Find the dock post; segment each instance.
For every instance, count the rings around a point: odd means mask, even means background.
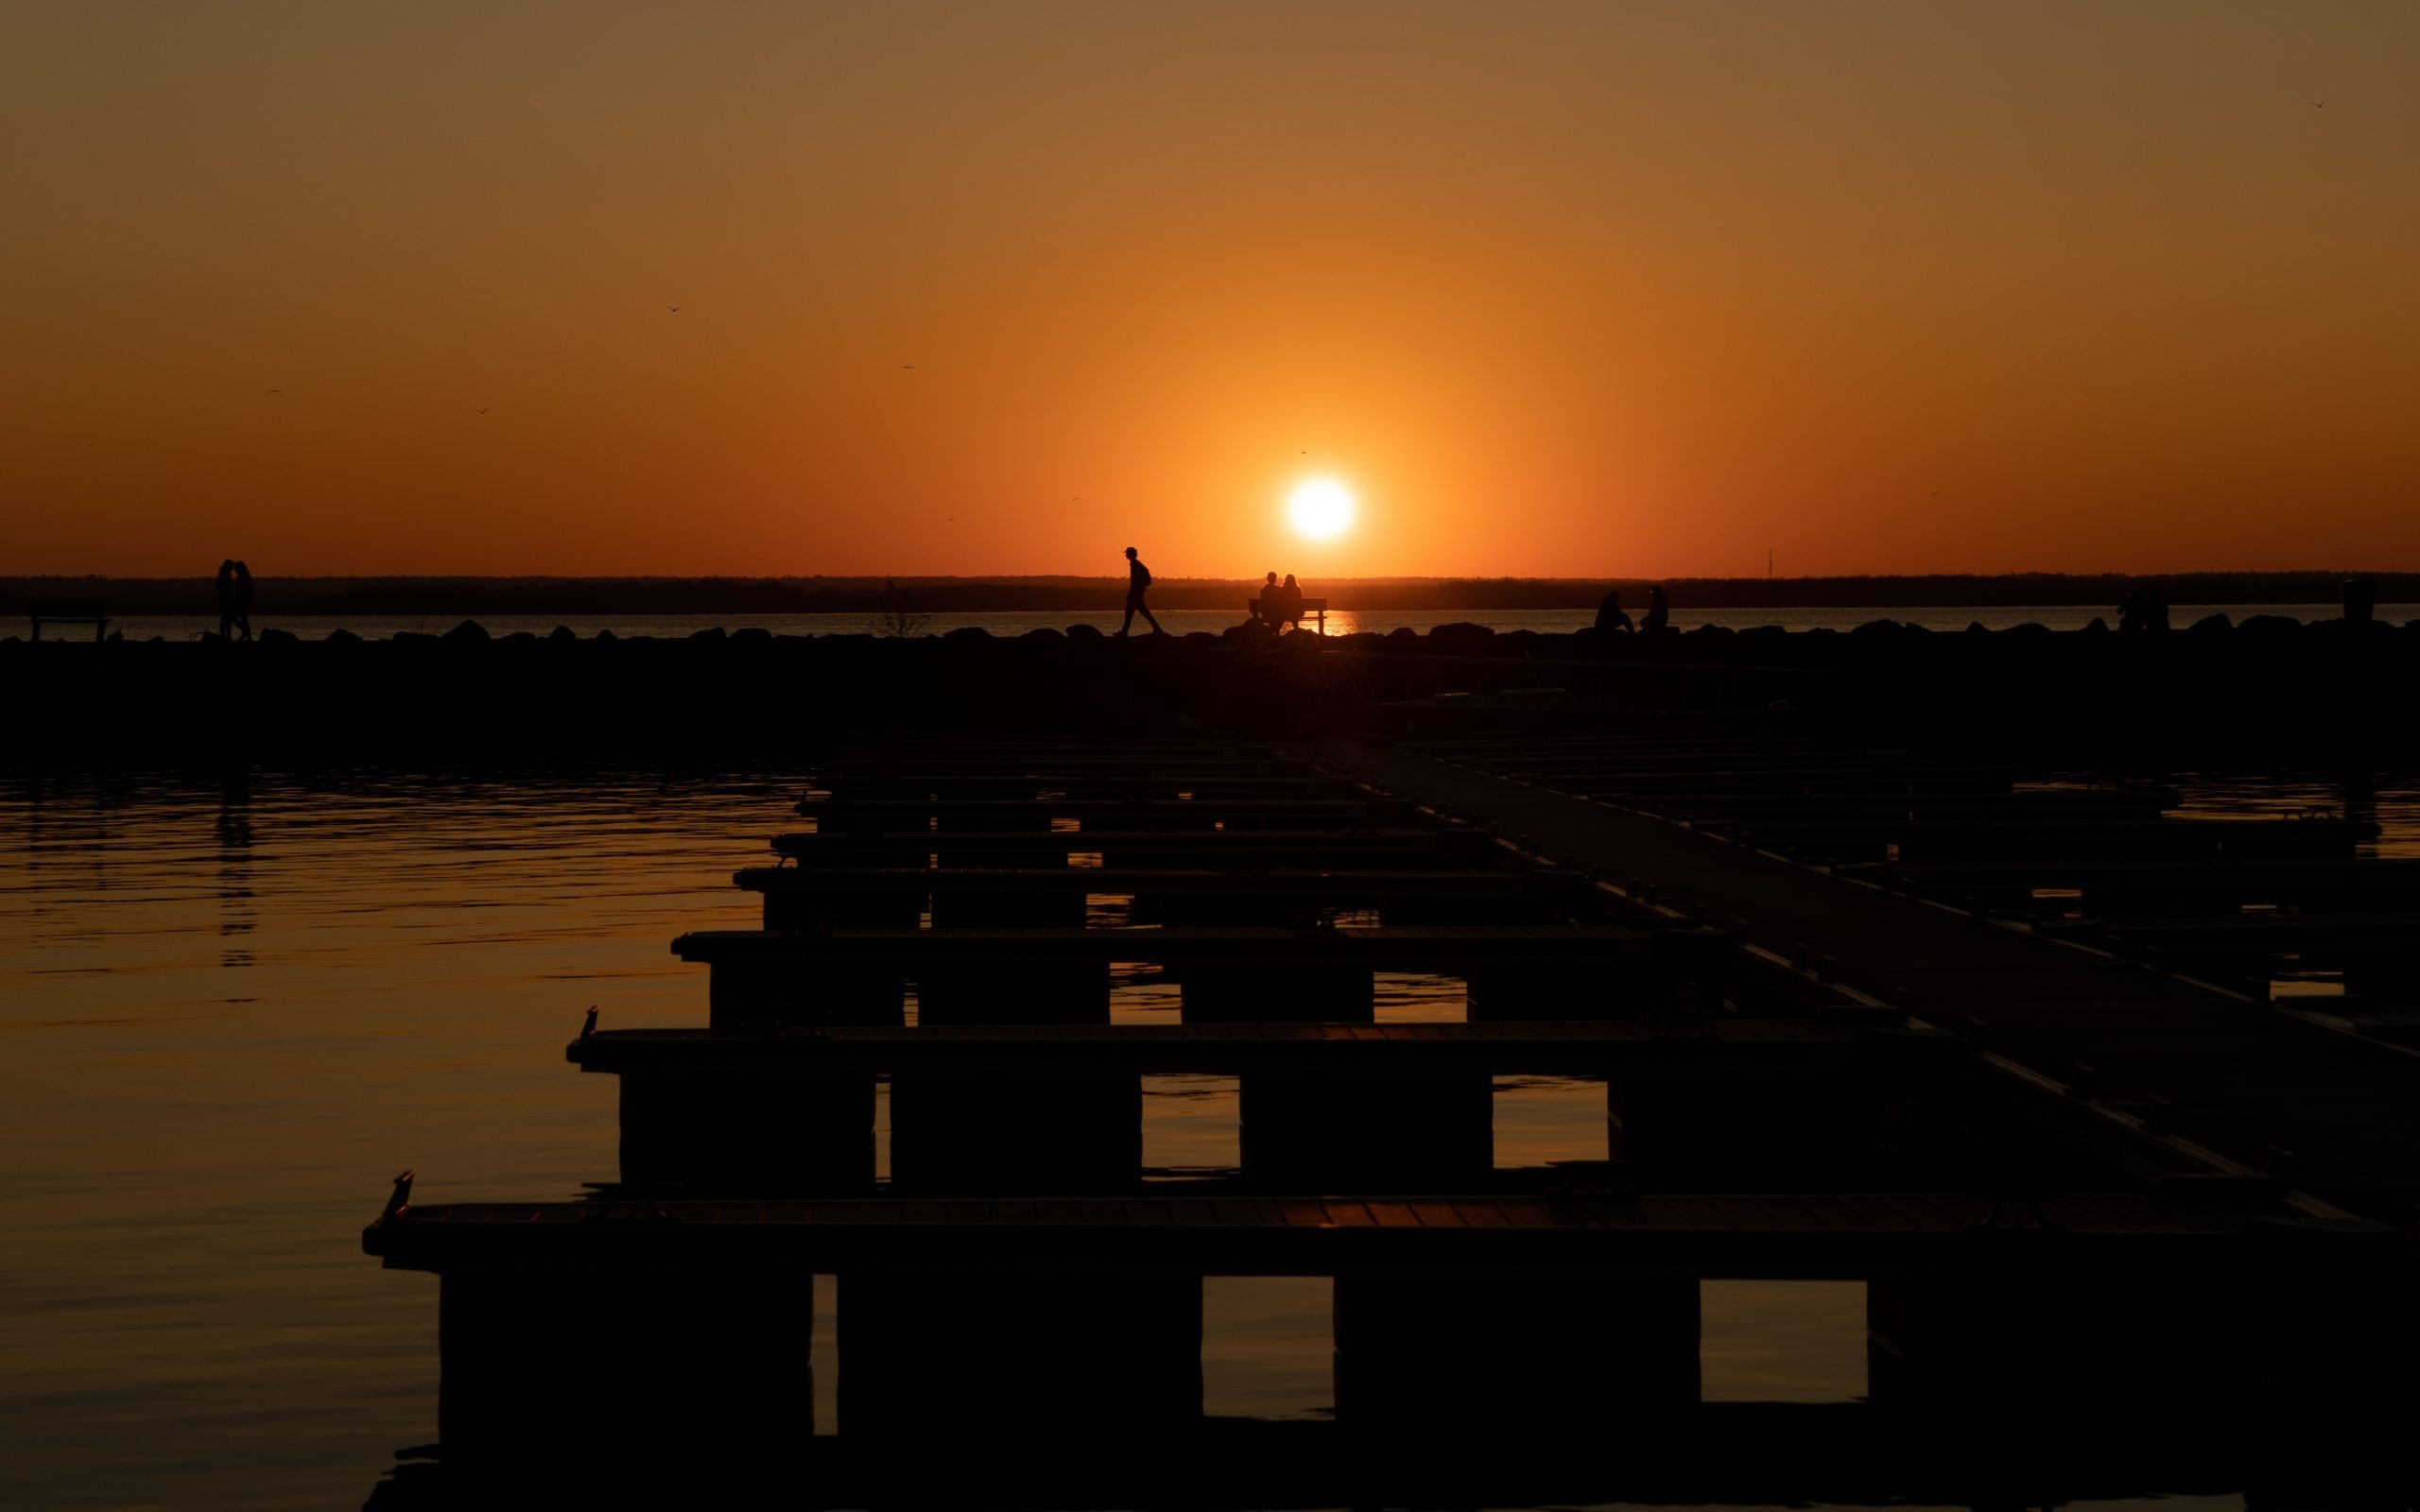
[[[812,1289],[809,1275],[692,1275],[664,1271],[565,1272],[449,1270],[441,1278],[439,1434],[447,1468],[478,1474],[544,1472],[566,1453],[630,1435],[666,1446],[683,1462],[726,1463],[752,1476],[807,1453],[813,1435]],[[642,1454],[631,1472],[663,1471]]]
[[[1201,1407],[1201,1282],[1197,1275],[891,1275],[844,1274],[838,1280],[839,1431],[849,1439],[977,1440],[1033,1433],[1065,1434],[1073,1417],[1089,1432],[1150,1437],[1179,1433],[1199,1424]]]
[[[1022,815],[1005,814],[991,816],[960,815],[936,818],[931,850],[937,865],[944,868],[979,868],[1000,864],[983,850],[952,844],[953,838],[994,834],[1050,834],[1057,829],[1046,812]]]
[[[954,889],[938,890],[932,897],[931,913],[934,929],[982,928],[1083,928],[1086,922],[1086,893],[1076,889],[1033,889],[977,892]]]
[[[936,812],[931,815],[935,833],[945,838],[936,843],[945,846],[947,835],[1051,833],[1058,827],[1045,804],[1024,809],[1006,807],[996,813],[959,814]]]
[[[1845,1173],[1865,1168],[1878,1145],[1879,1103],[1870,1089],[1846,1076],[1720,1071],[1619,1073],[1607,1077],[1608,1151],[1615,1161],[1654,1167],[1666,1179],[1723,1185],[1746,1173],[1763,1173],[1766,1179],[1794,1179],[1820,1172]]]
[[[1112,983],[1107,961],[1080,961],[1062,964],[979,965],[926,968],[917,975],[919,1025],[1058,1024],[1107,1024]]]
[[[820,966],[811,971],[786,962],[717,961],[711,967],[709,988],[710,1026],[718,1029],[782,1024],[896,1026],[904,1021],[905,975],[896,968]]]
[[[1474,1425],[1604,1431],[1616,1415],[1695,1406],[1701,1396],[1699,1283],[1693,1278],[1458,1275],[1434,1277],[1341,1276],[1336,1280],[1334,1309],[1336,1407],[1339,1422],[1353,1432],[1389,1434],[1408,1429],[1464,1432]]]
[[[1117,1191],[1141,1179],[1142,1079],[1132,1074],[1042,1074],[1011,1077],[983,1074],[904,1073],[890,1078],[891,1178],[898,1191],[925,1194],[1070,1194]],[[1106,962],[1080,964],[954,969],[928,972],[919,980],[919,1024],[1106,1024],[1109,1018],[1109,973]]]
[[[1878,1407],[1915,1413],[1985,1412],[2041,1418],[2051,1403],[2058,1414],[2080,1415],[2120,1410],[2135,1414],[2230,1416],[2243,1404],[2251,1332],[2243,1328],[2243,1309],[2209,1277],[2171,1276],[2156,1280],[2031,1273],[2020,1271],[1873,1279],[1867,1287],[1869,1399]],[[2011,1232],[2009,1243],[2021,1250],[2027,1236]]]
[[[2341,974],[2346,995],[2377,1004],[2401,1005],[2420,1003],[2420,962],[2406,953],[2376,957],[2360,957],[2345,962]]]
[[[1135,913],[1172,927],[1280,927],[1291,921],[1302,910],[1288,900],[1237,892],[1199,893],[1163,891],[1139,893],[1135,899]]]
[[[1654,1000],[1641,992],[1630,973],[1603,967],[1485,966],[1474,969],[1466,978],[1466,1019],[1473,1022],[1547,1022],[1606,1020],[1634,1017],[1656,1005]]]
[[[623,1183],[653,1189],[677,1188],[685,1193],[742,1193],[753,1196],[836,1195],[870,1192],[875,1184],[874,1077],[868,1075],[776,1074],[695,1074],[673,1072],[625,1072],[620,1077],[620,1167]]]
[[[836,894],[814,893],[801,888],[767,887],[763,893],[763,927],[768,930],[801,930],[818,928],[844,928],[909,929],[920,927],[927,895],[905,889]]]
[[[1181,1018],[1186,1023],[1371,1022],[1374,1017],[1374,976],[1370,967],[1348,963],[1289,962],[1280,965],[1256,962],[1238,966],[1188,964],[1180,971]]]
[[[1493,1168],[1493,1078],[1484,1073],[1388,1073],[1326,1074],[1270,1073],[1240,1077],[1240,1148],[1242,1171],[1249,1184],[1263,1191],[1467,1191],[1481,1188]]]
[[[1380,924],[1387,927],[1494,924],[1509,926],[1533,926],[1549,921],[1549,913],[1535,897],[1508,897],[1498,900],[1463,897],[1433,899],[1413,894],[1382,899],[1375,906]]]
[[[945,1073],[911,1073],[893,1076],[890,1096],[892,1189],[906,1195],[1063,1195],[1099,1194],[1129,1189],[1142,1178],[1142,1082],[1137,1074],[1046,1074],[1012,1077]]]
[[[1436,1191],[1483,1182],[1493,1166],[1493,1078],[1482,1073],[1385,1073],[1379,1074],[1247,1073],[1239,1078],[1241,1160],[1245,1178],[1261,1191],[1389,1187],[1403,1191]],[[1372,1022],[1374,1016],[1374,974],[1364,967],[1322,964],[1284,968],[1188,966],[1182,976],[1185,1022]]]

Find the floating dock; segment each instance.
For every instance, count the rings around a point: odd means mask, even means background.
[[[1654,741],[1633,747],[1617,736],[1537,734],[1517,740],[1448,736],[1379,746],[1340,742],[1319,748],[1322,760],[1461,820],[1515,839],[1543,859],[1606,878],[1617,892],[1665,910],[1723,921],[1737,936],[1925,1023],[1963,1032],[1977,1047],[2120,1106],[2157,1108],[2166,1125],[2248,1166],[2274,1165],[2331,1199],[2395,1222],[2420,1202],[2420,1057],[2351,1032],[2355,1022],[2269,999],[2247,962],[2272,963],[2309,936],[2246,913],[2205,934],[2180,920],[2167,940],[2221,941],[2238,963],[2225,983],[2161,968],[2173,958],[2082,946],[2022,923],[1942,905],[1943,879],[2031,877],[2050,889],[2135,878],[2135,909],[2170,882],[2188,899],[2213,882],[2235,887],[2250,877],[2310,888],[2313,907],[2360,907],[2370,867],[2388,894],[2409,884],[2410,867],[2351,857],[2376,825],[2326,816],[2023,827],[1977,847],[2003,859],[1950,862],[1925,848],[1941,837],[1933,822],[1914,816],[1841,828],[1698,821],[1685,809],[1622,796],[1632,771],[1666,769]],[[1704,738],[1751,761],[1765,744],[1753,734],[1718,738],[1711,725]],[[1927,790],[1920,764],[1892,779],[1908,795]]]
[[[1709,1280],[1854,1280],[1867,1288],[1869,1397],[1818,1458],[1865,1446],[1836,1484],[1908,1487],[1909,1439],[1973,1444],[1976,1423],[2026,1423],[2078,1452],[2074,1476],[2138,1473],[2143,1447],[2106,1426],[2371,1422],[2410,1394],[2367,1387],[2361,1360],[2411,1337],[2414,1269],[2399,1218],[2420,1192],[2420,1064],[2399,1051],[2157,966],[2160,959],[2393,953],[2400,914],[2208,918],[2206,901],[2243,886],[2317,907],[2367,896],[2358,820],[2176,820],[2156,786],[2034,791],[2015,769],[1733,734],[1713,721],[1563,735],[1420,737],[1270,751],[1222,742],[882,736],[826,761],[769,865],[733,878],[763,902],[765,929],[683,934],[672,952],[703,968],[704,1028],[584,1028],[566,1058],[620,1083],[621,1169],[590,1202],[420,1202],[405,1179],[362,1241],[387,1266],[440,1275],[446,1474],[524,1477],[602,1400],[662,1443],[617,1465],[767,1475],[810,1505],[865,1481],[869,1455],[930,1441],[1035,1442],[1077,1401],[1120,1444],[1201,1447],[1204,1277],[1311,1276],[1332,1283],[1338,1416],[1322,1446],[1545,1431],[1581,1443],[1633,1418],[1700,1433],[1699,1284]],[[1545,1074],[1603,1083],[1607,1158],[1554,1170],[1499,1169],[1490,1126],[1495,1078]],[[1144,1077],[1236,1076],[1242,1164],[1209,1181],[1160,1180],[1140,1160]],[[838,1277],[838,1440],[811,1446],[808,1277]],[[1375,1022],[1374,972],[1430,971],[1464,981],[1463,1022]],[[1113,1022],[1111,968],[1143,964],[1175,985],[1179,1022]],[[2141,900],[2170,886],[2203,915],[2051,919],[2043,891]],[[2301,1496],[2309,1469],[2246,1450],[2221,1435],[2235,1480]],[[2048,928],[1941,904],[1959,890],[2023,902]],[[874,1108],[889,1087],[891,1167],[879,1177]]]

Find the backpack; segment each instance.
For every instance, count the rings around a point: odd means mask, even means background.
[[[1152,576],[1148,567],[1143,564],[1138,558],[1133,564],[1133,587],[1139,590],[1149,588],[1152,582]]]

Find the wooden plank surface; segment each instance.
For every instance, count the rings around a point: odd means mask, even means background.
[[[2146,1271],[2240,1250],[2244,1262],[2340,1265],[2398,1257],[2403,1240],[2387,1223],[2310,1220],[2272,1202],[2171,1202],[2132,1192],[2039,1197],[2048,1228],[2032,1228],[2031,1207],[2011,1207],[2000,1228],[1983,1228],[1993,1203],[1964,1193],[1724,1193],[1632,1197],[1294,1197],[1285,1200],[1135,1196],[1128,1200],[826,1200],[822,1202],[668,1202],[612,1207],[481,1201],[412,1208],[368,1228],[365,1250],[404,1267],[463,1265],[760,1265],[838,1270],[976,1270],[1007,1263],[1042,1271],[1169,1267],[1201,1275],[1338,1275],[1374,1269],[1422,1273],[1576,1266],[1710,1275],[1882,1275],[1940,1267],[2031,1270],[2055,1264]]]
[[[1658,1068],[1846,1072],[1863,1044],[1888,1040],[1937,1055],[1945,1069],[1966,1054],[1953,1036],[1789,1020],[1717,1022],[1689,1037],[1674,1039],[1635,1019],[1579,1022],[1387,1024],[1250,1024],[831,1026],[810,1030],[680,1029],[605,1030],[570,1041],[565,1058],[588,1071],[609,1074],[683,1069],[749,1072],[778,1066],[804,1073],[840,1071],[874,1074],[911,1069],[1032,1074],[1050,1070],[1143,1074],[1235,1074],[1248,1072],[1468,1071],[1495,1074],[1589,1074]]]
[[[1719,933],[1682,926],[1656,928],[1566,924],[1330,929],[1169,927],[1146,930],[1103,930],[1074,928],[853,929],[809,932],[748,930],[697,931],[677,936],[671,953],[692,962],[783,963],[810,968],[844,963],[890,964],[1152,961],[1201,964],[1287,961],[1357,963],[1389,971],[1477,964],[1644,963],[1662,950],[1695,942],[1719,944]]]

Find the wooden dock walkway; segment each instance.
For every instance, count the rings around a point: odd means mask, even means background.
[[[768,1031],[656,1028],[597,1031],[571,1041],[565,1057],[585,1071],[610,1074],[715,1070],[890,1074],[917,1071],[1022,1075],[1079,1073],[1144,1074],[1357,1074],[1461,1072],[1483,1074],[1601,1074],[1615,1071],[1843,1071],[1862,1049],[1886,1039],[1903,1046],[1908,1032],[1792,1020],[1748,1020],[1694,1027],[1685,1034],[1636,1019],[1570,1022],[1367,1024],[1322,1022],[1111,1025],[998,1024],[904,1027],[855,1026]],[[1954,1053],[1956,1038],[1938,1033],[1929,1048]]]
[[[1425,1465],[1438,1433],[1598,1445],[1606,1423],[1701,1421],[1701,1280],[1864,1282],[1870,1438],[1893,1468],[1974,1428],[2062,1419],[2134,1452],[2187,1425],[2401,1421],[2409,1389],[2375,1390],[2352,1364],[2365,1349],[2400,1362],[2414,1292],[2402,1205],[2420,1188],[2420,1064],[2180,977],[1868,885],[1713,833],[1784,833],[1800,852],[1919,866],[1927,844],[2031,835],[2054,865],[2133,865],[2200,832],[2160,817],[2159,792],[2016,794],[2010,770],[1736,740],[1700,726],[1571,743],[1567,765],[1514,782],[1401,748],[1334,746],[1284,757],[1237,745],[889,738],[836,759],[804,813],[850,831],[779,836],[791,866],[740,870],[774,928],[684,934],[674,954],[710,966],[708,1029],[584,1029],[566,1060],[618,1080],[621,1177],[592,1202],[412,1202],[408,1173],[361,1243],[388,1267],[439,1274],[444,1470],[518,1472],[592,1434],[596,1400],[660,1441],[584,1461],[644,1476],[766,1471],[785,1500],[820,1496],[827,1446],[788,1460],[814,1400],[812,1275],[835,1276],[841,1445],[887,1459],[963,1435],[1008,1447],[1058,1425],[1071,1401],[1126,1448],[1201,1443],[1204,1277],[1320,1277],[1331,1282],[1336,1428],[1355,1452]],[[1495,1164],[1494,1078],[1537,1074],[1603,1082],[1607,1157],[1547,1173]],[[1160,1182],[1143,1162],[1144,1077],[1235,1076],[1238,1164],[1208,1184]],[[1468,978],[1467,1023],[1372,1023],[1374,971],[1437,971]],[[1183,1023],[1111,1024],[1111,963],[1158,963],[1179,988]],[[1102,896],[1131,898],[1140,926],[1071,927]],[[1628,783],[1664,816],[1549,789]],[[2333,936],[2384,941],[2399,922],[2348,913]],[[1556,748],[1545,736],[1473,744],[1509,762]],[[878,1177],[877,1079],[888,1079],[889,1177]],[[1682,1468],[1674,1500],[1702,1498],[1703,1474]],[[2342,838],[2306,823],[2294,844]]]
[[[942,831],[1022,826],[1047,832],[1055,822],[1148,832],[1216,827],[1326,830],[1365,823],[1400,826],[1405,816],[1402,804],[1366,799],[1226,798],[1211,796],[1192,799],[1062,797],[1016,799],[911,798],[804,799],[797,812],[817,820],[819,831],[862,830],[879,833],[925,827]]]
[[[934,927],[1007,922],[1082,926],[1092,898],[1128,898],[1132,923],[1279,923],[1308,914],[1364,909],[1380,912],[1380,921],[1534,922],[1577,910],[1590,900],[1586,881],[1576,873],[1547,868],[1498,870],[1081,868],[1063,866],[1033,868],[751,868],[734,874],[735,885],[762,895],[766,929],[798,927],[821,919],[840,923],[917,925],[927,909]]]
[[[1493,860],[1493,842],[1487,834],[1468,829],[1372,827],[1337,829],[1180,829],[1031,833],[935,832],[924,827],[896,832],[847,833],[788,833],[772,836],[771,850],[803,865],[898,865],[898,857],[943,854],[952,866],[1063,865],[1071,855],[1096,855],[1115,867],[1201,868],[1285,866],[1351,868],[1392,865],[1427,867],[1482,864]]]
[[[1820,964],[1829,976],[1885,1002],[1901,1002],[1921,1022],[1974,1031],[1979,1044],[2058,1081],[2088,1078],[2099,1097],[2141,1105],[2160,1101],[2169,1127],[2253,1168],[2292,1169],[2297,1184],[2343,1205],[2399,1223],[2420,1199],[2420,1059],[2238,994],[1842,876],[1662,816],[1463,765],[1452,741],[1428,750],[1338,742],[1307,751],[1324,764],[1508,836],[1528,837],[1527,849],[1564,865],[1651,887],[1659,902],[1727,925],[1744,941]],[[2282,827],[2282,821],[2245,821],[2245,828]]]
[[[2031,857],[2095,858],[2201,858],[2252,860],[2349,857],[2359,844],[2376,838],[2376,825],[2345,821],[2274,819],[2079,818],[2012,815],[2004,818],[1883,817],[1701,817],[1692,815],[1691,823],[1752,845],[1841,861],[1890,859],[1907,863]]]
[[[398,1465],[365,1512],[453,1512],[466,1505],[531,1506],[618,1500],[650,1490],[670,1505],[754,1486],[766,1504],[811,1512],[891,1506],[988,1512],[1006,1507],[1112,1509],[1167,1505],[1174,1482],[1190,1512],[1320,1512],[1340,1507],[2000,1507],[2011,1492],[2010,1435],[2019,1424],[2028,1435],[2020,1480],[2036,1505],[2159,1504],[2182,1487],[2243,1487],[2253,1507],[2342,1504],[2360,1490],[2401,1484],[2392,1435],[2365,1438],[2322,1467],[2273,1419],[2255,1423],[2141,1399],[2124,1415],[2054,1396],[2023,1419],[1957,1411],[1841,1403],[1711,1401],[1653,1411],[1651,1430],[1624,1435],[1618,1453],[1606,1451],[1607,1422],[1465,1420],[1380,1425],[1212,1417],[1154,1430],[1103,1425],[1076,1414],[1049,1426],[955,1423],[940,1454],[929,1420],[901,1421],[893,1431],[815,1439],[805,1470],[786,1441],[649,1468],[622,1456],[550,1455],[515,1470],[447,1461]],[[1623,1421],[1644,1426],[1649,1416],[1635,1407]],[[566,1413],[565,1438],[582,1425]]]
[[[1578,874],[1554,868],[1518,870],[1365,870],[1255,868],[749,868],[734,873],[734,884],[744,890],[764,893],[828,893],[903,892],[930,897],[956,893],[1006,893],[1224,896],[1370,903],[1386,898],[1474,902],[1553,898],[1585,885]]]
[[[1678,923],[1667,926],[1575,925],[1427,926],[1353,928],[1178,927],[1124,930],[1034,928],[926,930],[838,929],[827,931],[698,930],[675,937],[670,950],[684,961],[757,965],[933,967],[1046,965],[1147,961],[1171,965],[1310,967],[1343,964],[1380,970],[1461,971],[1487,966],[1719,966],[1723,938],[1717,931]]]
[[[1374,1274],[1863,1280],[1901,1274],[2153,1274],[2259,1257],[2306,1275],[2400,1251],[2401,1236],[2382,1224],[2311,1218],[2276,1205],[2175,1201],[2134,1193],[2039,1196],[2029,1211],[1966,1194],[1785,1194],[1590,1197],[953,1199],[566,1203],[465,1202],[409,1207],[365,1228],[363,1250],[397,1269],[662,1265],[799,1274],[1090,1273],[1334,1277]]]
[[[818,774],[807,797],[810,801],[877,799],[1030,799],[1044,798],[1241,801],[1245,800],[1356,798],[1365,795],[1335,775],[1269,776],[1212,776],[1153,769],[1130,771],[1095,774],[1066,772],[1020,777],[971,772],[896,775]]]
[[[2248,905],[2290,905],[2302,910],[2348,911],[2420,903],[2420,858],[2145,861],[2048,857],[2033,860],[1933,863],[1872,863],[1836,865],[1838,874],[1884,887],[1985,907],[2064,913],[2074,907],[2102,913],[2140,912],[2142,902],[2154,901],[2165,910],[2182,906],[2235,914]]]
[[[1097,747],[1091,755],[1046,753],[995,757],[978,754],[903,753],[895,756],[865,755],[829,760],[810,769],[806,776],[818,785],[864,778],[890,781],[915,780],[999,782],[1011,779],[1049,787],[1063,780],[1186,777],[1209,780],[1316,780],[1318,776],[1301,757],[1250,757],[1194,754],[1172,748],[1141,748],[1115,754]]]

